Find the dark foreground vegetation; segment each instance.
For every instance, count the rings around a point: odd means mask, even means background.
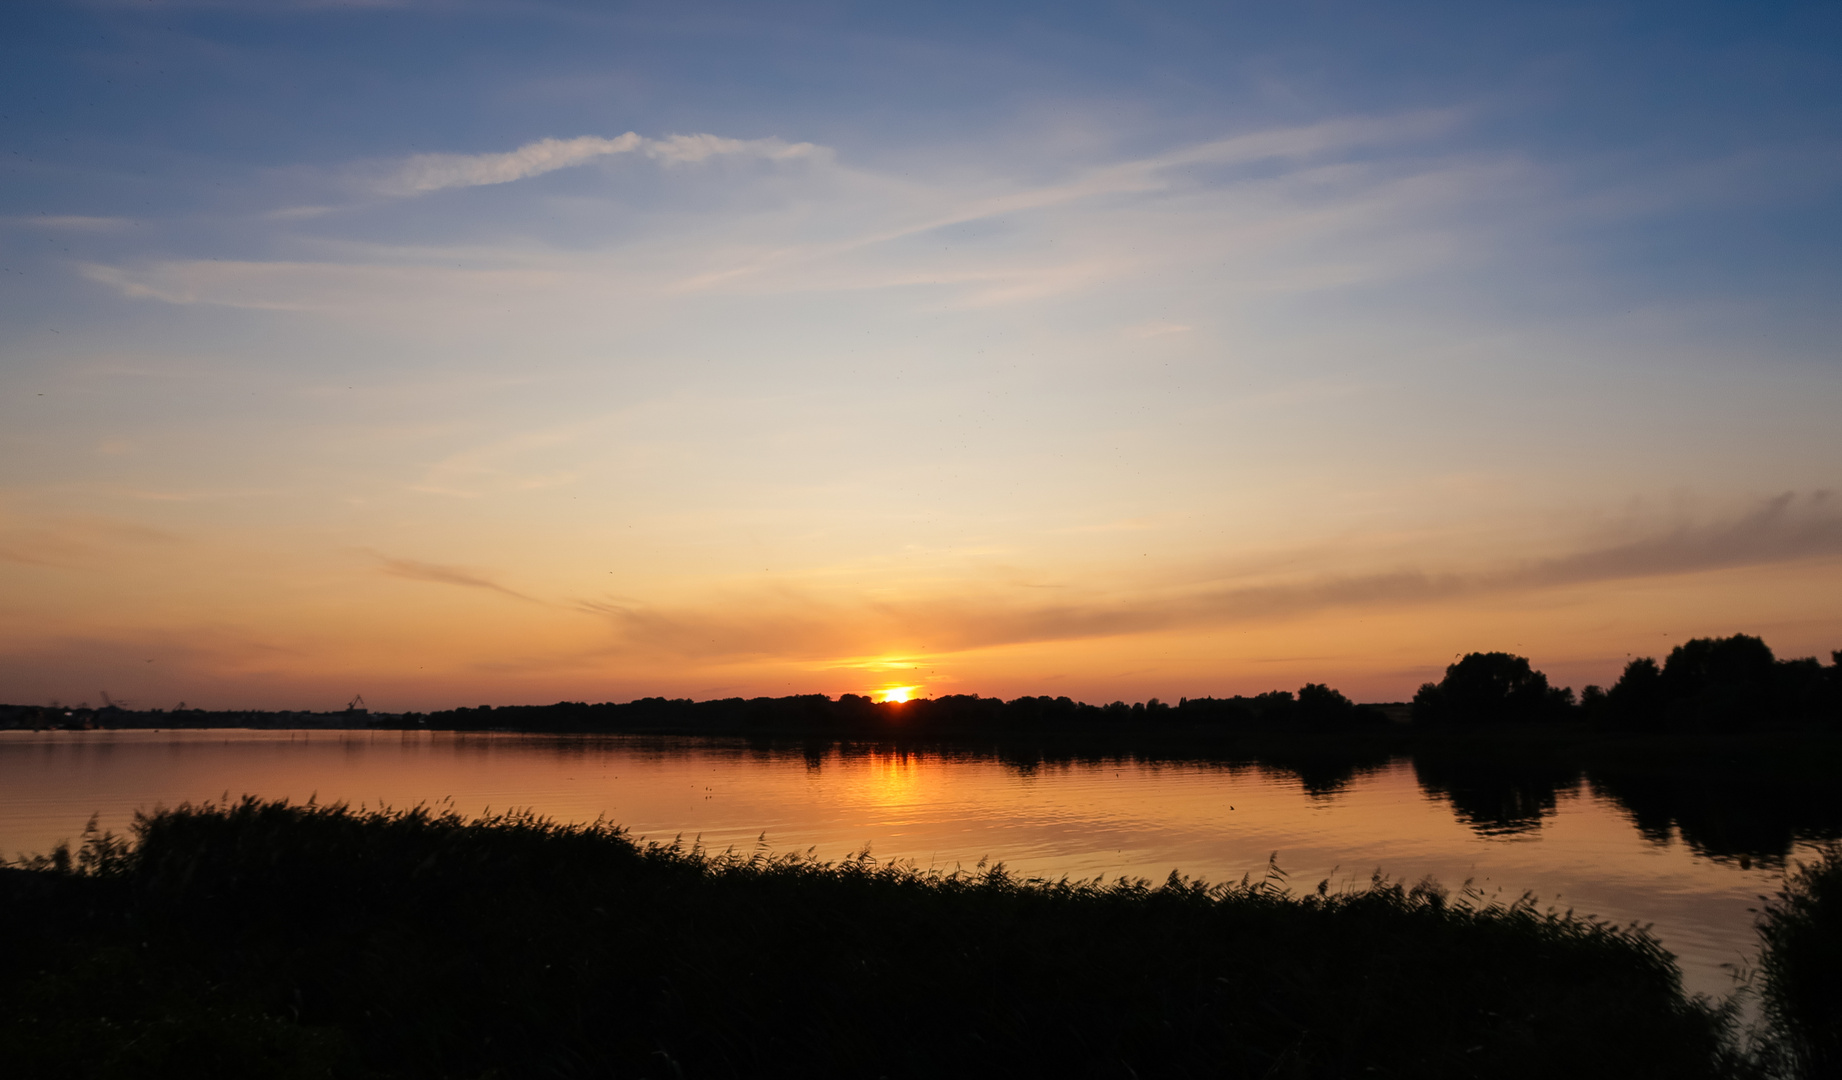
[[[1813,1078],[1842,1078],[1842,845],[1829,844],[1814,864],[1799,864],[1763,910],[1758,924],[1763,947],[1760,964],[1764,1003],[1777,1037],[1762,1049],[1786,1075]]]
[[[139,820],[131,844],[102,836],[0,876],[10,939],[0,955],[0,1057],[15,1076],[771,1076],[1690,1077],[1746,1075],[1756,1064],[1732,1050],[1730,1015],[1682,993],[1672,960],[1647,934],[1424,885],[1283,891],[1283,876],[1225,886],[1024,882],[994,868],[949,877],[860,859],[838,864],[638,845],[612,826],[562,826],[520,815],[471,822],[425,812],[377,813],[249,801],[224,807],[183,808]],[[1834,1045],[1820,1021],[1811,1047]]]

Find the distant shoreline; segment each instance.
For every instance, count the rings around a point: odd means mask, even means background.
[[[1571,687],[1556,687],[1524,657],[1500,652],[1472,652],[1448,665],[1441,682],[1422,684],[1411,702],[1358,704],[1325,683],[1257,694],[1098,705],[1045,695],[1009,699],[966,694],[878,700],[855,693],[696,700],[647,697],[622,703],[569,701],[538,705],[464,707],[428,712],[371,712],[360,695],[340,712],[278,710],[134,710],[102,693],[104,707],[0,705],[0,729],[174,728],[375,729],[770,736],[791,738],[938,739],[1091,736],[1155,740],[1249,735],[1390,741],[1405,731],[1472,737],[1472,733],[1584,731],[1679,736],[1781,730],[1842,731],[1842,650],[1826,666],[1814,657],[1780,660],[1761,638],[1738,633],[1725,638],[1696,638],[1674,648],[1662,665],[1650,657],[1633,658],[1612,687],[1587,686],[1577,698]]]
[[[1520,749],[1555,753],[1700,755],[1741,747],[1756,751],[1806,751],[1822,762],[1842,762],[1842,731],[1790,721],[1742,730],[1638,731],[1600,728],[1583,719],[1540,722],[1508,722],[1461,727],[1416,725],[1403,718],[1324,727],[1167,721],[1148,723],[1088,723],[1063,726],[954,723],[935,724],[790,722],[788,716],[723,717],[720,722],[670,723],[654,715],[623,722],[584,722],[580,706],[519,706],[427,714],[234,710],[170,712],[122,710],[66,710],[0,705],[0,732],[98,731],[425,732],[655,738],[728,739],[796,745],[818,743],[872,744],[913,749],[1012,751],[1033,749],[1049,756],[1111,755],[1186,758],[1243,758],[1318,752],[1376,761],[1421,750],[1489,753]],[[1406,710],[1405,705],[1361,706],[1364,710]],[[756,699],[775,705],[808,699]]]

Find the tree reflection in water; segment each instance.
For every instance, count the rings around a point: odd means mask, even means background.
[[[1582,775],[1580,765],[1542,753],[1517,752],[1513,753],[1483,752],[1468,746],[1461,748],[1420,749],[1412,755],[1417,782],[1428,796],[1448,801],[1459,820],[1486,836],[1508,836],[1536,831],[1544,818],[1554,815],[1559,792],[1577,789]]]
[[[1709,739],[1676,743],[1653,739],[1554,745],[1438,745],[1415,748],[1412,757],[1417,782],[1427,795],[1446,801],[1459,819],[1482,835],[1502,837],[1533,833],[1554,813],[1560,794],[1577,790],[1584,779],[1596,793],[1613,801],[1648,841],[1664,845],[1679,838],[1700,855],[1722,861],[1782,865],[1796,843],[1842,838],[1842,802],[1833,795],[1839,748],[1830,740]]]
[[[1036,775],[1042,768],[1126,763],[1183,763],[1239,769],[1253,768],[1291,780],[1314,799],[1335,800],[1356,780],[1408,758],[1421,791],[1449,806],[1456,818],[1483,837],[1534,836],[1555,813],[1562,794],[1578,792],[1583,784],[1614,803],[1650,843],[1667,844],[1679,838],[1699,854],[1719,861],[1781,866],[1797,843],[1842,838],[1842,801],[1833,796],[1834,777],[1842,773],[1842,741],[1828,736],[1708,736],[1681,738],[1587,736],[1576,739],[1500,732],[1489,738],[1398,742],[1360,738],[1275,739],[1235,746],[1148,749],[1016,739],[952,745],[866,741],[834,744],[843,758],[899,749],[947,758],[996,760],[1022,776]],[[802,747],[811,768],[824,758],[816,743]]]
[[[1357,738],[1278,739],[1235,747],[1143,749],[1006,738],[981,744],[896,744],[874,741],[803,745],[808,764],[815,769],[833,749],[844,758],[899,749],[943,758],[996,760],[1019,775],[1030,776],[1047,767],[1125,763],[1215,765],[1233,770],[1253,768],[1291,780],[1313,799],[1335,800],[1355,781],[1407,758],[1422,792],[1448,805],[1457,819],[1483,837],[1534,836],[1555,813],[1562,795],[1580,791],[1582,783],[1616,805],[1650,843],[1667,844],[1679,838],[1699,854],[1719,861],[1781,866],[1797,843],[1842,838],[1842,803],[1832,793],[1835,776],[1842,772],[1842,741],[1826,736],[1710,736],[1672,740],[1653,737],[1612,738],[1590,735],[1577,739],[1504,733],[1489,738],[1398,742]]]
[[[1842,800],[1835,798],[1836,748],[1828,744],[1734,742],[1730,745],[1683,748],[1674,752],[1637,752],[1636,746],[1603,754],[1586,769],[1594,790],[1618,803],[1646,838],[1662,844],[1677,835],[1699,854],[1724,862],[1753,861],[1780,867],[1797,842],[1842,838]]]

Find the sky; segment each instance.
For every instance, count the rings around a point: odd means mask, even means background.
[[[1510,650],[1570,687],[1613,682],[1626,661],[1698,636],[1758,633],[1784,658],[1842,650],[1842,12],[1835,4],[518,3],[99,0],[0,8],[0,701],[329,709],[361,693],[373,709],[800,693],[1049,694],[1097,702],[1255,693],[1323,681],[1362,701],[1402,701],[1464,651]]]

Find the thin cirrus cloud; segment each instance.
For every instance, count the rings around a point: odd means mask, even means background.
[[[1347,117],[1310,124],[1272,128],[1186,145],[1164,153],[1079,169],[1065,179],[998,192],[915,187],[860,174],[859,178],[896,196],[890,220],[843,240],[817,245],[775,248],[767,257],[682,282],[679,288],[688,290],[753,276],[783,279],[790,264],[835,258],[857,250],[887,244],[945,228],[1014,215],[1040,213],[1111,197],[1159,197],[1191,185],[1222,188],[1222,182],[1204,183],[1185,172],[1202,167],[1230,168],[1279,161],[1298,166],[1341,152],[1422,142],[1453,130],[1468,114],[1461,109],[1440,109],[1383,117]],[[1032,297],[1042,290],[1027,287],[1020,292],[991,294],[991,298]],[[989,278],[993,272],[983,267],[972,273]],[[930,273],[927,280],[940,280],[939,273]]]
[[[1306,580],[1224,588],[1192,585],[1127,600],[1008,605],[985,597],[854,605],[784,590],[707,610],[578,600],[576,609],[608,620],[626,647],[704,659],[745,657],[818,660],[870,653],[885,645],[910,647],[921,642],[933,654],[1024,644],[1146,634],[1175,629],[1292,618],[1329,610],[1412,606],[1482,596],[1780,564],[1842,555],[1842,506],[1824,492],[1800,499],[1787,493],[1730,520],[1682,527],[1626,542],[1596,546],[1558,557],[1480,572],[1440,573],[1411,570],[1354,575],[1326,575]]]
[[[964,176],[928,184],[836,164],[831,148],[776,138],[739,139],[707,134],[538,140],[504,153],[419,155],[361,175],[363,191],[402,198],[455,188],[507,183],[619,154],[639,154],[670,169],[724,159],[807,160],[827,167],[811,176],[810,199],[783,214],[718,214],[688,233],[632,236],[612,264],[595,253],[534,248],[467,249],[465,266],[455,266],[448,248],[406,249],[354,241],[311,249],[343,258],[274,260],[166,259],[136,264],[83,263],[80,273],[131,298],[283,311],[375,310],[394,318],[417,305],[499,311],[508,297],[541,305],[583,289],[602,297],[618,277],[620,295],[769,292],[848,292],[915,285],[955,291],[964,307],[1004,305],[1093,290],[1110,280],[1160,265],[1203,264],[1236,293],[1308,291],[1413,269],[1447,257],[1449,245],[1427,221],[1518,182],[1518,174],[1475,162],[1413,161],[1386,170],[1338,162],[1337,155],[1384,146],[1405,147],[1447,131],[1463,114],[1450,110],[1380,118],[1357,118],[1265,130],[1180,147],[1155,155],[1077,169],[1047,182],[1019,183],[1000,175]],[[932,230],[994,219],[1037,244],[1009,251],[925,242]],[[1221,175],[1193,168],[1242,165],[1286,161],[1285,177]],[[1138,336],[1181,333],[1185,323],[1141,323]],[[1312,252],[1340,242],[1328,264]]]
[[[411,197],[440,190],[504,184],[576,166],[609,156],[635,153],[669,165],[695,163],[722,156],[785,160],[823,156],[828,152],[812,143],[789,143],[777,138],[745,140],[706,134],[675,135],[654,139],[630,131],[616,137],[584,136],[568,139],[544,138],[505,152],[467,155],[440,153],[414,155],[361,182],[362,187],[374,194],[390,197]]]
[[[491,591],[531,603],[543,603],[536,598],[512,589],[477,571],[466,568],[432,563],[416,560],[380,556],[380,571],[389,576],[418,581]]]

